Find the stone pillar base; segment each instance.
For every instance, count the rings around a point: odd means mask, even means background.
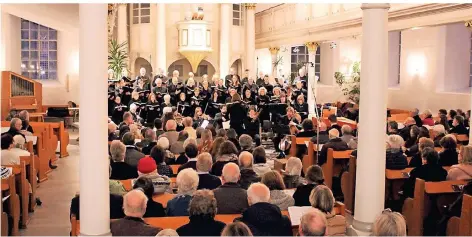
[[[354,219],[351,225],[347,228],[346,235],[349,236],[370,236],[372,233],[372,223],[369,223],[358,221]]]
[[[93,235],[87,234],[83,234],[85,233],[80,232],[78,236],[112,236],[112,233],[110,232],[102,234]]]

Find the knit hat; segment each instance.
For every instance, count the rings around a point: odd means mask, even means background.
[[[150,173],[156,170],[157,168],[157,166],[155,160],[149,156],[145,156],[144,158],[140,159],[137,166],[137,170],[141,173],[146,174]]]

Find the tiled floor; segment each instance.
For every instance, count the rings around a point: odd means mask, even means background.
[[[68,147],[69,157],[59,159],[56,164],[58,168],[50,173],[47,181],[41,183],[37,191],[37,196],[42,200],[42,206],[37,206],[34,213],[30,213],[30,221],[26,229],[20,230],[20,234],[24,236],[42,235],[57,236],[65,236],[69,235],[70,229],[70,221],[69,217],[70,201],[79,190],[79,146],[71,144],[78,144],[75,140],[78,135],[77,130],[75,132],[69,131],[71,133],[70,138],[71,141]]]

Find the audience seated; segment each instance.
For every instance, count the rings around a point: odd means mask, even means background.
[[[182,122],[185,128],[184,129],[188,134],[189,137],[195,139],[197,139],[196,130],[192,127],[193,123],[193,121],[191,117],[185,117]]]
[[[398,133],[398,123],[395,121],[389,121],[387,124],[387,134],[390,135],[397,135]]]
[[[144,134],[144,138],[140,143],[141,148],[142,146],[142,153],[146,155],[150,155],[151,149],[158,143],[154,140],[156,139],[156,135],[154,131],[153,130],[149,128],[145,128]]]
[[[123,137],[126,133],[130,132],[129,126],[125,125],[124,125],[120,127],[119,130],[119,140],[122,141],[123,141]]]
[[[158,174],[163,175],[169,177],[174,176],[173,171],[171,167],[165,163],[166,153],[166,151],[159,145],[155,145],[151,150],[150,157],[152,157],[155,161],[158,167]],[[167,138],[162,138],[165,139]]]
[[[22,124],[21,131],[26,131],[32,134],[34,133],[32,126],[29,123],[29,112],[27,110],[23,110],[18,114],[18,118],[22,121]]]
[[[308,119],[303,120],[302,124],[302,128],[303,130],[299,132],[296,136],[297,137],[311,137],[316,136],[316,131],[313,130],[313,124],[312,120],[307,118]]]
[[[441,139],[446,136],[446,131],[443,125],[439,124],[436,124],[433,128],[434,134],[435,132],[434,143],[434,147],[441,147],[440,142]]]
[[[423,165],[415,168],[410,172],[410,176],[405,182],[403,188],[403,195],[406,197],[413,197],[416,179],[417,178],[422,179],[427,182],[433,181],[437,182],[438,181],[442,181],[446,180],[447,175],[447,171],[443,167],[438,164],[439,156],[437,152],[431,147],[428,147],[423,149],[421,153],[422,161]]]
[[[406,222],[403,216],[399,213],[390,211],[390,208],[382,212],[375,220],[372,229],[372,236],[407,236],[407,231]]]
[[[20,135],[15,135],[13,138],[13,147],[11,148],[11,152],[12,152],[20,157],[21,156],[30,156],[30,151],[29,153],[26,149],[25,151],[25,146],[26,141],[24,137]]]
[[[113,194],[123,196],[127,192],[122,183],[118,180],[109,179],[109,186],[110,194]],[[111,177],[112,170],[111,166],[110,165],[109,174]]]
[[[232,162],[237,164],[238,160],[238,158],[237,154],[239,154],[239,153],[236,147],[233,142],[229,141],[224,141],[221,145],[219,149],[217,158],[213,165],[210,173],[216,176],[221,176],[222,174],[223,167],[228,163]]]
[[[13,137],[8,133],[1,135],[1,165],[19,165],[20,163],[20,158],[18,154],[12,151],[13,145]]]
[[[327,220],[327,231],[331,237],[332,236],[340,235],[344,236],[346,232],[346,222],[345,217],[341,215],[335,215],[334,210],[335,199],[331,190],[327,187],[323,185],[319,185],[314,188],[311,192],[309,199],[312,207],[317,209],[324,213]]]
[[[248,189],[247,193],[248,195],[247,200],[250,206],[243,212],[241,217],[234,220],[237,221],[241,221],[247,225],[255,236],[292,236],[291,222],[287,216],[282,215],[280,208],[273,204],[269,203],[271,197],[269,188],[263,184],[259,183],[252,183]]]
[[[463,134],[468,135],[469,133],[464,123],[464,117],[459,115],[456,115],[453,120],[451,129],[449,132],[449,133],[454,134]]]
[[[439,164],[442,166],[451,166],[457,164],[458,164],[458,160],[457,145],[456,141],[453,135],[447,135],[441,139],[440,144],[443,149],[439,154]]]
[[[311,209],[303,214],[302,218],[301,218],[298,232],[299,236],[328,236],[327,227],[328,224],[325,216],[320,210],[316,209]]]
[[[442,114],[439,116],[440,120],[440,121],[435,123],[438,125],[443,125],[443,128],[444,126],[446,132],[449,131],[450,131],[450,127],[448,121],[447,116],[446,114]]]
[[[154,236],[158,234],[162,229],[157,227],[151,226],[144,222],[143,217],[146,212],[147,205],[148,199],[144,193],[140,190],[132,190],[124,196],[123,201],[123,209],[126,216],[124,218],[111,222],[110,227],[111,232],[113,236]]]
[[[246,134],[242,134],[239,138],[239,143],[241,147],[241,152],[246,151],[250,153],[254,152],[253,151],[253,141],[252,137]],[[257,143],[256,145],[258,145]]]
[[[407,139],[405,139],[405,146],[408,150],[409,149],[413,146],[417,144],[418,140],[419,130],[418,125],[417,127],[415,123],[413,126],[412,124],[408,132],[410,132]]]
[[[153,200],[154,191],[154,187],[153,183],[151,179],[147,177],[140,177],[134,182],[133,189],[141,189],[148,199],[147,203],[146,212],[145,211],[144,217],[161,217],[165,216],[165,210],[162,204]]]
[[[417,146],[418,148],[418,152],[414,153],[409,163],[409,167],[418,167],[422,165],[423,164],[422,159],[422,151],[426,148],[434,148],[434,143],[431,139],[424,137],[423,137],[419,139],[419,142]],[[408,152],[405,153],[408,154]]]
[[[227,139],[227,131],[225,129],[221,128],[217,130],[216,133],[216,137],[221,137],[225,139]]]
[[[122,142],[118,140],[111,141],[110,150],[112,162],[110,163],[112,171],[110,178],[114,180],[123,180],[130,179],[138,177],[137,169],[129,164],[124,162],[125,157],[126,147]]]
[[[282,177],[277,171],[269,171],[262,176],[262,178],[261,182],[269,188],[270,192],[270,203],[275,205],[277,206],[282,210],[288,210],[288,206],[289,207],[294,205],[294,201],[293,197],[284,192],[285,188],[285,186],[283,182]]]
[[[342,135],[341,126],[340,127],[337,123],[337,118],[335,114],[332,114],[328,116],[328,119],[330,123],[330,127],[328,128],[328,132],[332,129],[336,129],[340,135]]]
[[[227,130],[227,140],[233,142],[233,143],[236,147],[239,150],[237,151],[241,151],[241,147],[239,143],[239,140],[238,140],[236,131],[232,128],[231,128]]]
[[[403,139],[401,136],[397,135],[393,134],[395,135],[389,135],[387,140],[386,159],[386,169],[391,169],[400,170],[405,168],[408,167],[408,162],[407,158],[403,153],[402,149],[401,149],[404,143]]]
[[[329,148],[331,148],[335,151],[341,151],[348,150],[349,148],[347,144],[340,138],[339,137],[339,133],[337,129],[333,129],[329,130],[329,138],[330,140],[326,143],[325,143],[321,149],[320,154],[318,158],[318,165],[323,165],[327,160],[327,153]]]
[[[399,134],[398,135],[402,136],[405,142],[409,142],[407,141],[409,140],[411,135],[410,136],[410,131],[412,127],[412,126],[416,126],[415,120],[411,117],[407,117],[409,118],[406,118],[403,124],[404,126],[403,128],[399,130]],[[406,147],[409,148],[409,147],[410,146]]]
[[[113,123],[108,123],[108,141],[110,142],[114,140],[120,140],[118,136],[117,137],[116,132],[117,126]]]
[[[177,164],[184,164],[186,163],[188,159],[185,155],[185,148],[184,143],[188,138],[188,133],[185,131],[180,131],[178,134],[178,138],[176,142],[170,144],[170,152],[174,154],[174,155],[178,155],[178,157],[175,162]]]
[[[308,168],[305,178],[308,184],[298,186],[296,190],[293,195],[293,197],[295,201],[295,206],[310,206],[309,197],[311,193],[311,192],[315,187],[319,185],[324,184],[324,175],[322,170],[320,166],[316,165],[313,165]]]
[[[247,190],[250,184],[258,182],[260,182],[261,178],[257,175],[253,169],[253,156],[250,152],[246,151],[244,151],[240,153],[239,158],[239,164],[241,177],[238,183],[241,187],[242,188]]]
[[[179,167],[178,169],[178,173],[179,172],[184,169],[189,168],[196,170],[197,160],[198,150],[197,145],[191,143],[185,146],[185,157],[187,158],[187,162]]]
[[[357,147],[357,140],[355,140],[355,135],[354,137],[353,132],[351,126],[347,125],[343,125],[341,128],[342,133],[341,140],[342,140],[348,144],[350,149],[356,149]]]
[[[427,109],[429,110],[425,110],[422,115],[424,118],[422,120],[423,125],[432,126],[434,126],[434,121],[432,117],[432,113],[431,110]]]
[[[253,156],[254,161],[253,168],[254,172],[260,177],[261,177],[266,173],[272,170],[269,164],[267,163],[265,150],[264,147],[260,146],[255,148],[252,154]]]
[[[163,134],[165,131],[163,129],[163,124],[161,119],[160,118],[156,118],[154,121],[154,127],[156,135],[156,138],[160,138],[158,137]]]
[[[133,144],[135,144],[135,137],[131,132],[127,132],[123,137],[123,142],[126,147],[125,160],[126,163],[134,167],[137,167],[137,165],[140,159],[142,159],[145,155],[139,151],[137,147]]]
[[[178,189],[177,190],[177,195],[172,199],[168,201],[167,206],[167,216],[189,216],[188,210],[189,204],[193,194],[197,189],[199,181],[199,177],[196,171],[190,168],[187,168],[178,173],[176,181]]]
[[[20,135],[24,137],[26,136],[21,132],[22,127],[22,123],[21,119],[17,118],[13,118],[10,122],[10,127],[8,131],[4,133],[2,133],[2,135],[6,134],[10,134],[13,137],[17,135]]]
[[[240,176],[240,172],[239,167],[233,163],[229,163],[224,166],[222,174],[222,185],[214,190],[215,197],[217,201],[217,210],[218,214],[239,214],[248,207],[247,194],[246,190],[241,187],[238,183]]]
[[[459,155],[459,164],[453,165],[448,172],[447,180],[468,180],[472,179],[472,145],[468,145],[466,146],[462,146]]]
[[[327,125],[323,122],[321,122],[318,127],[319,131],[319,144],[324,144],[328,142],[329,140],[329,136],[327,130]],[[311,141],[316,144],[317,142],[317,137],[316,135],[312,137]]]
[[[154,194],[162,194],[166,192],[172,193],[172,191],[170,187],[171,182],[169,177],[158,174],[157,169],[157,165],[155,161],[155,160],[148,156],[145,157],[139,161],[137,169],[138,171],[139,177],[147,177],[151,179],[154,186]]]
[[[116,219],[123,218],[125,215],[123,211],[123,196],[110,193],[110,201],[109,205],[110,211],[110,219]],[[76,195],[71,201],[70,212],[70,216],[74,215],[76,218],[76,220],[80,220],[80,196],[81,195],[77,194]]]
[[[207,189],[211,190],[215,189],[221,185],[221,181],[220,178],[209,173],[213,164],[211,155],[207,152],[203,152],[198,155],[196,159],[196,170],[198,174],[199,178],[199,183],[197,188],[198,190],[203,189]]]
[[[306,180],[302,177],[301,178],[302,167],[303,169],[302,163],[300,159],[296,157],[290,157],[287,161],[285,168],[285,172],[283,172],[283,180],[286,188],[289,189],[296,188],[301,185],[306,184]]]
[[[247,225],[242,222],[234,222],[227,225],[226,226],[223,230],[221,234],[221,236],[229,236],[227,237],[236,236],[253,236],[252,232],[251,231]]]
[[[217,203],[213,191],[205,189],[203,190],[199,190],[194,193],[191,200],[189,204],[189,223],[182,226],[177,229],[177,233],[181,236],[220,236],[220,235],[226,224],[220,221],[214,219],[217,212]]]
[[[159,232],[156,236],[160,236],[173,237],[179,237],[178,233],[174,230],[169,228],[168,229],[164,229]]]
[[[177,125],[176,121],[172,119],[173,120],[167,120],[166,125],[166,132],[159,136],[159,138],[161,137],[165,137],[169,140],[169,144],[173,144],[176,143],[178,138],[179,134],[176,130],[177,129]]]
[[[138,124],[130,124],[129,126],[130,130],[130,134],[131,133],[134,135],[135,139],[139,140],[143,140],[143,136],[140,131],[137,125]]]
[[[213,142],[213,137],[211,131],[208,129],[206,129],[202,131],[201,138],[198,147],[198,149],[200,153],[205,152],[210,152]]]
[[[129,128],[131,124],[134,124],[133,115],[129,112],[125,112],[123,115],[123,120],[118,126],[118,130],[119,128],[120,132],[123,126],[128,126]]]
[[[213,142],[211,146],[210,153],[212,156],[213,162],[215,163],[217,159],[219,150],[222,144],[222,143],[226,141],[225,138],[219,137],[217,137]]]

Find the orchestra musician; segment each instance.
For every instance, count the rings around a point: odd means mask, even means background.
[[[258,109],[260,113],[259,117],[262,123],[265,120],[269,120],[269,112],[266,108],[265,110],[266,105],[270,103],[270,99],[268,95],[267,94],[266,95],[267,91],[265,87],[260,87],[259,90],[259,94],[256,99],[256,103],[258,107]]]
[[[277,134],[273,139],[274,147],[277,152],[281,152],[282,157],[284,155],[283,153],[284,151],[279,150],[279,144],[283,137],[287,135],[291,135],[297,127],[301,123],[301,119],[300,118],[296,116],[295,111],[293,107],[287,107],[286,111],[286,115],[279,117],[278,121],[275,124],[275,130]]]
[[[260,127],[259,114],[256,109],[255,105],[251,105],[250,107],[249,105],[249,111],[248,115],[245,119],[244,121],[245,133],[246,134],[250,135],[252,137],[258,147],[261,143],[260,134],[259,135],[260,129]]]
[[[222,123],[227,121],[229,120],[229,116],[227,112],[227,106],[226,104],[222,104],[220,108],[220,112],[216,114],[214,118],[215,128],[218,129],[223,128],[223,127]]]
[[[237,93],[233,93],[231,103],[227,105],[227,112],[229,116],[230,120],[230,127],[234,129],[238,135],[238,136],[244,133],[243,120],[247,117],[247,113],[246,106],[241,103],[241,98],[239,94]]]
[[[307,118],[308,116],[308,105],[305,101],[305,98],[303,94],[300,94],[297,98],[296,102],[293,106],[296,112],[301,116],[301,120],[303,120]]]
[[[200,107],[196,107],[195,110],[193,118],[193,127],[196,128],[200,126],[203,122],[205,119],[203,115],[202,108]]]

